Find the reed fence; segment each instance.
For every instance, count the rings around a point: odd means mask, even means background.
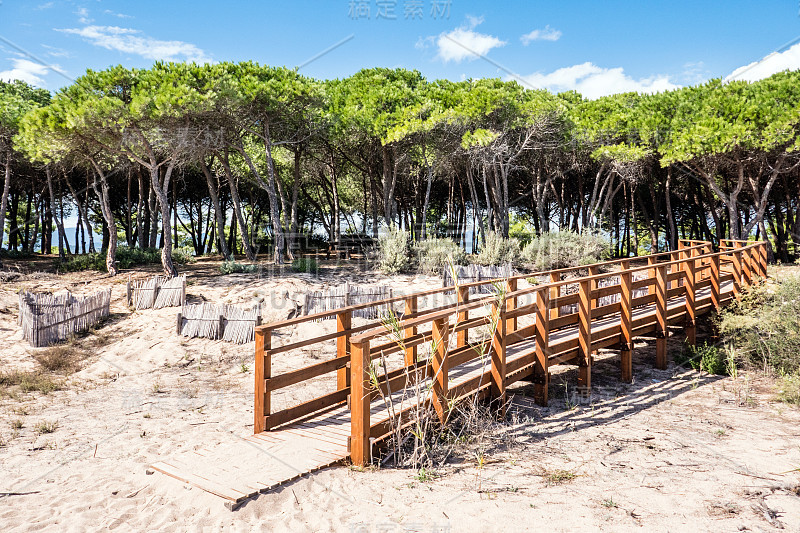
[[[495,291],[491,282],[515,276],[515,272],[511,264],[497,266],[491,265],[487,266],[483,265],[470,264],[465,266],[455,266],[456,275],[458,279],[454,280],[450,267],[445,267],[442,275],[443,287],[451,287],[457,284],[462,285],[484,281],[487,283],[469,286],[470,294],[489,294]]]
[[[111,287],[83,296],[75,296],[68,292],[54,294],[48,293],[32,293],[24,291],[19,293],[19,322],[23,331],[23,337],[34,347],[44,347],[67,339],[74,334],[87,330],[110,315]]]
[[[367,304],[368,303],[392,298],[393,292],[391,288],[386,286],[362,287],[346,283],[323,291],[313,291],[306,293],[304,306],[302,306],[301,315],[308,315],[355,305]],[[361,307],[353,312],[353,318],[377,319],[386,314],[390,309],[389,305],[378,305],[374,306]],[[330,315],[319,318],[319,320],[336,319],[336,315]]]
[[[261,306],[257,304],[251,308],[247,308],[226,304],[217,304],[205,302],[198,304],[185,304],[182,308],[182,312],[177,314],[177,334],[192,338],[200,337],[240,344],[244,344],[254,339],[254,328],[261,324]]]
[[[133,306],[136,310],[153,308],[158,309],[166,307],[175,307],[185,305],[186,279],[185,275],[169,278],[162,276],[155,276],[146,280],[128,281],[126,288],[128,306]]]

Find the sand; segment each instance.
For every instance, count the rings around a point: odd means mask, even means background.
[[[553,377],[550,408],[535,407],[528,386],[517,387],[508,423],[496,435],[497,440],[512,446],[489,449],[489,459],[481,468],[475,458],[465,457],[428,475],[389,467],[360,470],[344,466],[327,469],[249,501],[231,513],[219,498],[157,473],[146,475],[148,464],[185,450],[210,447],[251,433],[253,343],[239,346],[200,339],[185,339],[174,334],[176,308],[130,312],[124,302],[126,274],[112,279],[95,274],[29,275],[0,285],[0,369],[36,369],[35,350],[23,341],[16,323],[16,291],[22,288],[41,290],[71,289],[77,292],[113,286],[112,318],[104,327],[76,342],[90,353],[80,371],[65,378],[65,388],[54,392],[0,395],[0,512],[1,531],[254,531],[718,531],[800,531],[800,410],[774,401],[773,382],[745,371],[736,379],[703,376],[680,369],[653,370],[654,355],[644,343],[639,346],[632,385],[620,384],[614,354],[600,354],[594,372],[595,395],[583,405],[571,396],[576,370],[566,366]],[[302,291],[344,281],[392,284],[397,293],[436,287],[437,279],[423,276],[386,277],[363,271],[327,272],[323,278],[288,274],[270,278],[241,274],[218,276],[211,261],[190,267],[188,299],[245,304],[264,298],[266,321],[284,318]],[[295,368],[329,355],[326,349],[302,351],[274,361],[278,368]],[[331,321],[294,328],[280,342],[335,328]],[[311,393],[300,386],[275,399],[276,409]],[[54,432],[40,434],[36,427],[42,422],[58,422]],[[669,344],[676,350],[681,340],[674,337]]]

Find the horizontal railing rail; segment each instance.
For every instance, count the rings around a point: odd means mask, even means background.
[[[568,362],[579,366],[579,388],[590,391],[592,354],[602,348],[620,348],[622,381],[632,380],[633,337],[655,332],[656,342],[656,366],[667,367],[666,340],[668,324],[683,324],[690,342],[694,342],[696,317],[738,296],[743,287],[767,276],[765,242],[724,241],[716,253],[709,242],[680,241],[678,250],[636,258],[626,258],[583,266],[444,287],[274,323],[256,328],[256,387],[254,431],[259,432],[303,419],[348,402],[351,418],[351,457],[362,465],[374,440],[387,437],[388,429],[400,426],[411,407],[396,409],[371,421],[370,403],[377,397],[406,389],[412,375],[431,380],[430,397],[425,399],[443,418],[448,406],[464,395],[483,394],[502,400],[507,386],[524,377],[533,381],[536,402],[547,404],[550,366]],[[277,411],[270,410],[272,392],[336,372],[336,391],[324,393],[303,403]],[[291,350],[335,341],[337,349],[334,358],[272,376],[271,356]],[[272,347],[272,331],[333,314],[337,319],[337,332]],[[387,321],[372,321],[353,327],[352,310],[365,306],[394,304],[403,302],[403,312]],[[454,293],[454,301],[424,309],[418,307],[421,298],[448,292]],[[469,287],[493,283],[503,287],[499,294],[470,299]],[[518,280],[546,276],[550,281],[518,289]],[[471,366],[483,354],[485,368],[476,375],[469,374]],[[470,333],[479,328],[488,328],[484,335],[470,340]],[[389,356],[398,358],[390,367],[387,361]],[[466,376],[451,379],[454,371]],[[561,279],[572,273],[579,277]],[[430,353],[418,353],[424,346]]]

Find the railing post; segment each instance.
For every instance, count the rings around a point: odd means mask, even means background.
[[[752,264],[750,250],[742,250],[743,258],[743,266],[742,270],[743,276],[743,281],[744,285],[748,287],[752,285],[753,278],[752,271]]]
[[[760,264],[761,274],[762,280],[766,280],[767,276],[767,265],[768,257],[767,242],[763,241],[759,247],[760,259]]]
[[[499,302],[495,300],[492,304],[492,319],[495,324],[495,330],[492,338],[491,361],[490,378],[492,398],[499,408],[498,417],[502,419],[505,415],[506,391],[505,393],[506,371],[506,333],[505,300]]]
[[[629,261],[625,261],[621,263],[622,270],[620,274],[620,311],[621,323],[620,346],[621,368],[621,380],[626,383],[632,383],[632,356],[633,348],[632,325],[632,298],[633,294],[632,281],[632,275]]]
[[[689,250],[689,257],[684,269],[685,275],[685,326],[686,342],[693,347],[696,343],[696,269],[695,250]]]
[[[518,286],[516,278],[511,278],[506,280],[506,288],[507,294],[515,292]],[[517,317],[513,317],[506,320],[506,332],[509,333],[516,331],[517,327]],[[517,305],[517,297],[506,298],[506,304],[505,309],[506,313],[510,312],[516,309]]]
[[[591,279],[590,289],[593,294],[599,287],[599,279]],[[599,305],[599,298],[594,297],[590,295],[591,309],[596,309]],[[596,266],[590,266],[588,270],[590,276],[595,276],[599,274],[599,268]]]
[[[713,307],[718,310],[720,309],[720,256],[714,253],[710,258],[710,270],[711,292],[711,299]]]
[[[459,307],[468,304],[470,299],[469,288],[459,286],[457,290],[457,299]],[[468,329],[465,329],[457,333],[456,344],[457,348],[463,347],[468,344]],[[459,310],[457,317],[457,325],[463,324],[469,320],[469,310]]]
[[[742,252],[737,249],[731,250],[733,274],[733,291],[734,297],[738,299],[741,290],[742,274]]]
[[[592,343],[591,340],[591,306],[590,302],[591,282],[584,279],[579,282],[578,315],[578,337],[579,345],[578,362],[579,368],[578,387],[581,394],[588,398],[591,388]]]
[[[371,453],[370,444],[370,408],[371,388],[369,374],[369,361],[370,343],[368,339],[351,344],[351,363],[350,367],[351,373],[350,399],[351,419],[350,453],[353,464],[357,466],[366,466],[369,462]]]
[[[663,265],[656,268],[656,330],[655,334],[656,338],[656,368],[664,371],[667,367],[667,353],[666,349],[667,327],[667,319],[666,315],[667,307],[667,266]]]
[[[447,416],[448,408],[448,378],[449,368],[447,356],[448,355],[449,325],[446,318],[433,320],[432,325],[432,331],[433,351],[431,360],[433,377],[432,390],[432,403],[441,423],[444,423]]]
[[[599,279],[591,279],[590,282],[590,314],[589,316],[591,324],[591,312],[599,306],[599,297],[594,297],[594,293],[596,292],[599,287]],[[599,268],[596,266],[590,266],[588,270],[590,276],[594,276],[599,274]],[[596,354],[596,350],[592,350],[592,355]]]
[[[352,310],[346,310],[336,314],[337,328],[337,332],[341,333],[350,330],[352,325]],[[336,357],[345,357],[350,351],[350,334],[348,333],[337,337],[337,350]],[[344,367],[337,370],[337,390],[343,390],[349,387],[349,374],[347,368]]]
[[[271,355],[268,353],[271,348],[271,330],[266,328],[262,328],[255,331],[255,350],[254,373],[255,390],[254,399],[254,434],[260,433],[269,429],[270,398],[269,379],[271,376]]]
[[[560,286],[556,286],[551,288],[550,293],[550,300],[556,300],[560,295]],[[550,311],[550,318],[553,319],[558,318],[560,313],[560,307],[557,305],[553,305]],[[560,274],[551,271],[550,278],[550,283],[556,283],[560,281]]]
[[[648,262],[648,266],[654,266],[657,262],[657,258],[651,255],[647,257]],[[653,280],[656,276],[655,269],[650,268],[652,269],[648,269],[648,278]],[[647,285],[647,295],[650,295],[654,293],[653,285]]]
[[[535,315],[535,327],[536,359],[533,372],[534,392],[534,399],[538,406],[548,406],[549,394],[549,321],[550,310],[549,289],[541,289],[535,293],[536,302]]]
[[[418,300],[416,295],[412,295],[405,299],[405,304],[404,319],[416,313],[418,309]],[[413,346],[406,346],[404,360],[405,366],[408,367],[416,363],[417,359],[417,344]],[[403,339],[406,341],[417,334],[417,326],[403,327]]]

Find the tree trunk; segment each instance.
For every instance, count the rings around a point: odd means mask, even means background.
[[[171,161],[167,167],[162,180],[160,176],[159,168],[154,162],[150,170],[151,176],[151,185],[160,206],[163,244],[161,256],[162,258],[162,266],[164,274],[169,277],[177,276],[178,272],[174,265],[172,258],[172,250],[173,246],[171,222],[170,217],[170,203],[168,195],[170,181],[175,162]]]
[[[11,163],[11,150],[9,149],[6,153],[4,184],[3,186],[2,197],[0,200],[0,248],[2,248],[3,242],[5,223],[5,219],[7,208],[12,174]]]
[[[248,260],[255,261],[256,257],[252,249],[247,229],[247,225],[242,213],[240,196],[238,190],[238,185],[229,165],[228,157],[227,153],[223,153],[221,160],[229,185],[235,215],[237,219],[240,230],[243,249]]]
[[[106,177],[103,173],[102,169],[92,161],[96,171],[93,188],[98,197],[103,218],[108,228],[108,237],[109,239],[106,256],[106,265],[108,273],[112,276],[116,276],[117,272],[115,257],[117,246],[117,237],[116,226],[109,197],[109,189]],[[98,183],[98,176],[100,179]]]
[[[270,217],[273,228],[274,241],[274,260],[275,264],[282,264],[284,259],[283,253],[284,249],[284,235],[281,227],[279,214],[274,163],[272,156],[272,145],[269,126],[269,122],[265,120],[264,127],[265,151],[267,162],[268,176],[269,180],[268,185],[268,193],[270,205]]]
[[[136,217],[137,234],[139,247],[142,249],[146,248],[147,242],[147,237],[144,225],[145,225],[145,210],[146,188],[144,175],[141,171],[141,169],[137,169],[138,187],[138,195]]]
[[[297,148],[294,152],[293,180],[290,210],[290,225],[287,246],[287,252],[289,260],[292,261],[295,259],[294,250],[295,249],[298,235],[298,199],[301,176],[301,171],[300,167],[302,154],[302,148]],[[366,218],[366,211],[364,215]]]
[[[157,199],[156,198],[156,191],[158,180],[153,181],[153,171],[150,172],[150,187],[148,193],[148,208],[150,215],[150,225],[149,248],[153,249],[157,248],[158,230],[158,212],[156,208]],[[155,170],[156,175],[158,174],[159,170]]]
[[[215,214],[217,240],[224,260],[230,260],[230,253],[225,240],[225,234],[224,230],[225,224],[225,218],[224,213],[221,208],[219,196],[216,183],[205,161],[201,161],[200,165],[206,180],[207,185]]]
[[[678,236],[674,213],[672,208],[671,197],[671,189],[672,167],[670,166],[667,170],[667,176],[665,184],[665,191],[666,213],[669,232],[669,250],[675,250],[678,248]]]
[[[423,204],[421,222],[421,232],[423,240],[427,239],[427,213],[428,209],[433,178],[432,166],[426,162],[426,178],[427,176],[426,190]]]

